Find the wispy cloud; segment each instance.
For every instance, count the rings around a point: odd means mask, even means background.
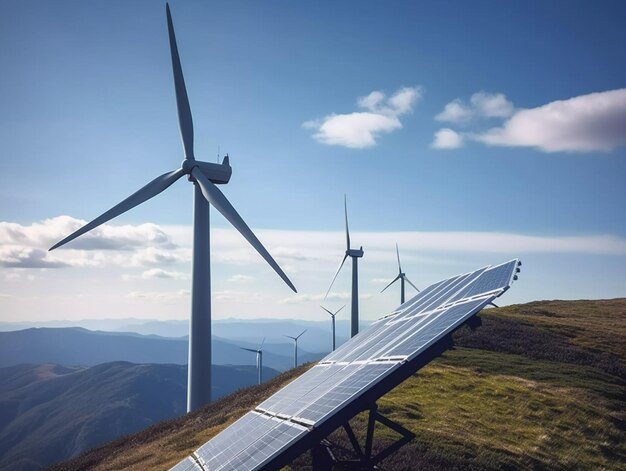
[[[348,301],[352,298],[350,292],[344,292],[332,293],[331,291],[325,299],[325,294],[300,294],[288,297],[279,301],[279,304],[297,304],[313,302],[318,303],[325,301],[329,302]],[[371,298],[371,294],[360,294],[358,299],[367,299]]]
[[[351,148],[364,148],[374,146],[381,135],[392,132],[403,127],[398,117],[412,111],[414,106],[422,96],[423,92],[422,87],[405,87],[398,90],[389,98],[381,91],[373,91],[368,95],[357,100],[358,107],[368,111],[357,111],[345,114],[332,114],[320,119],[308,121],[302,124],[305,128],[315,130],[313,137],[319,142],[329,145],[336,145]]]
[[[128,281],[139,279],[147,280],[160,279],[168,279],[185,280],[189,278],[189,274],[177,271],[169,271],[158,268],[153,268],[155,269],[150,269],[143,272],[139,275],[130,275],[126,274],[121,277],[125,280]]]
[[[173,301],[181,299],[186,298],[190,295],[190,290],[181,289],[180,290],[167,292],[168,291],[134,291],[127,294],[128,298],[142,299],[150,301]]]
[[[493,94],[482,91],[473,94],[470,98],[469,104],[464,103],[461,99],[456,99],[444,106],[444,110],[435,116],[435,120],[444,122],[457,123],[466,123],[476,118],[505,118],[510,116],[513,112],[513,104],[508,100],[504,94],[498,93]]]
[[[501,127],[493,128],[483,133],[476,134],[473,138],[488,145],[502,146],[533,147],[545,152],[574,152],[609,151],[617,147],[626,145],[626,88],[617,90],[588,94],[564,100],[555,101],[536,108],[519,110]]]
[[[234,282],[246,282],[253,281],[255,278],[252,276],[241,274],[235,274],[228,278],[227,281]]]

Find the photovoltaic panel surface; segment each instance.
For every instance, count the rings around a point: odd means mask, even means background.
[[[315,366],[267,399],[199,448],[192,456],[182,461],[172,469],[176,471],[207,470],[256,470],[278,465],[281,457],[291,448],[314,432],[332,424],[333,418],[353,406],[355,414],[361,410],[356,406],[370,391],[389,390],[396,386],[394,372],[418,363],[430,347],[441,341],[509,288],[519,269],[520,262],[516,259],[494,267],[486,267],[432,284],[389,314],[384,316],[323,359]]]

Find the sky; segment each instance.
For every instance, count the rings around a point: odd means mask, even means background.
[[[538,1],[254,2],[179,1],[170,2],[194,122],[196,159],[214,162],[228,152],[234,174],[223,192],[299,289],[295,295],[216,210],[211,215],[213,317],[325,319],[320,303],[336,309],[350,302],[350,269],[345,266],[326,301],[323,297],[345,250],[343,198],[347,195],[352,243],[366,252],[359,265],[361,315],[375,320],[399,305],[399,286],[379,292],[398,273],[394,244],[399,244],[403,270],[419,289],[446,277],[519,257],[524,263],[520,278],[499,302],[506,304],[543,299],[609,298],[626,296],[626,55],[626,3],[619,1]],[[50,246],[163,173],[179,167],[182,155],[163,1],[108,2],[4,0],[0,17],[0,230],[0,321],[100,318],[184,319],[189,316],[192,187],[184,178],[158,196],[61,249],[47,253]]]

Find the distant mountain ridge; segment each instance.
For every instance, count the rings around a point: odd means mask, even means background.
[[[184,414],[186,407],[186,367],[178,365],[135,364],[124,362],[104,363],[90,368],[69,368],[52,364],[14,366],[0,369],[0,470],[35,470],[63,459],[67,459],[93,447],[121,436],[144,428],[159,421]],[[257,370],[251,366],[229,366],[213,365],[213,395],[215,399],[256,382]],[[270,379],[279,372],[264,367],[264,377]]]
[[[33,364],[52,363],[68,366],[90,366],[113,361],[127,361],[135,363],[143,363],[186,364],[188,355],[188,344],[186,339],[158,337],[153,335],[147,336],[131,333],[92,331],[77,327],[70,328],[32,328],[18,331],[0,332],[0,367],[4,367],[27,363]],[[256,365],[256,357],[250,353],[240,349],[239,346],[251,346],[246,343],[235,344],[213,336],[213,364],[229,364]],[[264,365],[282,371],[293,366],[293,348],[289,343],[277,344],[266,342],[264,349]],[[311,361],[321,358],[323,354],[312,354],[300,349],[299,362]]]
[[[259,341],[266,336],[269,343],[288,343],[284,335],[295,335],[307,328],[307,333],[302,337],[299,344],[303,349],[312,352],[320,352],[329,351],[332,345],[330,316],[319,321],[313,321],[294,319],[240,319],[234,318],[213,320],[213,336],[232,342],[246,341],[254,343]],[[63,320],[13,323],[0,322],[0,332],[23,330],[30,328],[59,328],[80,327],[93,331],[117,332],[138,334],[147,336],[151,335],[180,338],[188,336],[188,320],[147,320],[132,318],[124,319],[88,319],[73,321],[61,321]],[[349,338],[350,324],[349,320],[338,318],[337,323],[337,345],[341,344]],[[362,329],[369,325],[369,321],[365,321],[360,324]]]

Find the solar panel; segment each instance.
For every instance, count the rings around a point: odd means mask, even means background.
[[[201,466],[197,464],[195,460],[191,457],[187,457],[176,465],[169,471],[203,471]]]
[[[520,262],[516,259],[494,267],[487,267],[447,279],[429,286],[389,314],[384,316],[323,359],[317,364],[200,447],[191,458],[187,458],[171,469],[177,471],[192,470],[245,470],[276,469],[287,464],[298,453],[310,448],[343,423],[383,395],[447,348],[450,334],[509,288],[519,269]]]

